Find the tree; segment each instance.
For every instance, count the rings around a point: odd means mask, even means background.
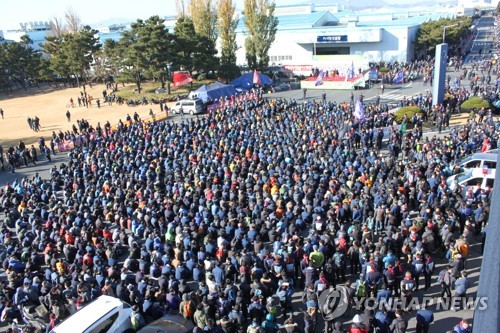
[[[144,70],[144,74],[147,78],[156,80],[159,79],[162,85],[162,88],[165,88],[165,84],[166,66],[169,61],[169,50],[170,38],[168,30],[164,25],[164,21],[157,16],[153,16],[146,20],[141,29],[139,35],[139,42],[143,42],[146,47],[145,53],[147,64]]]
[[[186,17],[186,7],[185,0],[175,0],[177,15],[178,13],[178,18]]]
[[[37,75],[41,62],[41,54],[35,51],[31,46],[33,42],[27,35],[23,35],[20,42],[16,42],[0,43],[0,72],[2,75],[0,78],[4,91],[12,91],[12,84],[22,87],[25,90],[27,90],[29,83],[33,82],[37,84]]]
[[[56,74],[66,77],[69,84],[71,74],[75,77],[78,86],[80,86],[80,77],[88,83],[87,73],[93,60],[93,56],[100,50],[101,45],[96,37],[97,31],[88,26],[84,26],[78,31],[73,33],[67,32],[60,36],[46,36],[46,42],[43,46],[45,53],[50,54],[51,67]]]
[[[54,16],[50,22],[51,31],[51,35],[56,36],[60,36],[65,32],[65,28],[63,23],[61,19],[58,17]]]
[[[118,43],[118,48],[123,58],[123,66],[117,78],[118,82],[135,82],[139,93],[141,92],[141,72],[146,65],[146,60],[144,56],[146,46],[138,42],[138,35],[132,30],[130,31],[125,31],[121,33],[122,37]]]
[[[247,29],[248,36],[245,41],[247,63],[250,68],[262,70],[268,66],[269,60],[268,52],[275,39],[278,23],[278,19],[274,17],[275,3],[268,0],[245,0],[244,6],[245,20],[245,25]]]
[[[453,19],[442,19],[435,21],[426,22],[421,25],[416,38],[415,46],[417,50],[422,51],[429,55],[433,55],[435,51],[435,46],[442,43],[444,26],[448,26],[446,30],[445,42],[449,44],[452,47],[459,45],[461,38],[465,37],[472,24],[472,19],[467,17],[461,17]]]
[[[210,39],[215,42],[217,38],[217,13],[215,9],[213,0],[191,0],[189,7],[189,13],[193,22],[195,30],[199,35],[204,36]],[[219,13],[220,11],[223,9],[219,9]]]
[[[106,39],[104,42],[102,51],[96,57],[96,61],[93,67],[97,71],[96,76],[102,79],[106,80],[111,77],[118,80],[120,72],[123,67],[123,57],[121,56],[122,52],[120,45],[117,41],[110,39]]]
[[[72,7],[68,7],[65,13],[66,27],[67,31],[74,33],[78,32],[80,29],[81,24],[81,20],[77,13],[76,14]]]
[[[235,16],[235,5],[232,0],[220,0],[218,7],[218,22],[217,29],[219,33],[221,49],[220,68],[219,74],[221,78],[231,79],[239,75],[239,70],[236,64],[236,49],[237,51],[236,35],[235,31],[238,23],[239,18]]]
[[[178,19],[174,28],[174,34],[172,44],[174,68],[182,68],[189,71],[198,70],[214,70],[218,68],[218,60],[216,56],[217,54],[214,41],[205,36],[202,36],[196,33],[192,19],[188,17],[182,17]]]
[[[170,59],[169,52],[170,36],[161,19],[157,16],[154,16],[145,21],[139,20],[131,24],[131,31],[122,32],[122,37],[117,46],[122,58],[121,68],[118,80],[122,82],[128,82],[132,81],[136,83],[139,94],[141,91],[141,81],[143,77],[161,81],[163,88],[165,84],[165,68]],[[115,47],[109,42],[108,47]]]
[[[66,79],[66,83],[70,84],[70,78],[71,72],[68,65],[67,60],[67,54],[63,51],[64,36],[63,35],[59,36],[46,36],[43,46],[44,53],[48,54],[51,57],[49,58],[50,68],[55,76],[59,76]]]

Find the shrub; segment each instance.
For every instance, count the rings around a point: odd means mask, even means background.
[[[379,72],[382,73],[386,73],[390,71],[389,68],[383,67],[379,69]]]
[[[414,114],[423,114],[422,110],[419,107],[415,106],[406,106],[408,107],[403,107],[396,111],[394,114],[395,120],[399,125],[402,121],[405,114],[410,121]]]
[[[491,107],[490,103],[488,101],[476,96],[470,98],[466,101],[464,101],[461,105],[461,107],[463,111],[469,111],[475,109],[479,109],[483,108],[487,109]]]

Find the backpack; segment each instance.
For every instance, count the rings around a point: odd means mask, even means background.
[[[343,259],[343,254],[337,252],[334,256],[335,264],[338,268],[342,267]]]
[[[410,291],[414,288],[415,284],[414,280],[413,279],[411,280],[404,280],[403,287],[404,285],[404,291]]]
[[[443,283],[445,278],[446,272],[446,270],[442,270],[439,275],[438,278],[438,283]]]
[[[359,297],[365,297],[366,295],[366,287],[365,282],[359,282],[356,291],[356,296]]]
[[[131,317],[131,320],[132,328],[137,331],[138,329],[142,328],[145,324],[145,323],[144,319],[140,313],[133,313]]]
[[[418,263],[416,263],[415,266],[415,272],[418,274],[420,274],[423,270],[425,264],[422,262]]]
[[[185,302],[184,303],[184,314],[186,318],[191,318],[193,315],[193,307],[191,306],[192,302],[190,299],[189,301]]]
[[[464,244],[459,247],[458,251],[462,256],[463,257],[465,258],[468,254],[469,247],[468,244]]]

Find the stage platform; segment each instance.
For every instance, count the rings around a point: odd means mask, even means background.
[[[351,79],[347,80],[344,76],[337,76],[335,77],[325,77],[321,84],[316,84],[317,78],[315,77],[310,77],[305,80],[301,80],[301,89],[332,90],[353,90],[357,87],[365,88],[365,79],[363,76],[355,77]]]

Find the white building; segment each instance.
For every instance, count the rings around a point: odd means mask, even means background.
[[[42,21],[35,21],[33,22],[27,22],[19,24],[19,29],[15,29],[3,31],[3,35],[5,39],[9,39],[18,42],[20,41],[23,35],[28,35],[33,42],[31,46],[35,50],[41,50],[40,44],[45,42],[45,36],[51,31],[50,22]]]
[[[365,63],[383,61],[408,61],[414,58],[414,45],[417,31],[422,23],[446,17],[450,18],[455,16],[453,9],[441,7],[431,8],[416,8],[409,11],[382,9],[366,12],[356,12],[344,9],[337,5],[315,6],[311,4],[304,5],[276,7],[275,15],[279,21],[278,29],[275,41],[269,51],[270,65],[288,65],[299,66],[316,65],[324,67],[324,62],[330,62],[334,59],[350,63],[354,60],[356,68],[362,67],[356,61]],[[237,65],[246,65],[245,48],[246,29],[243,17],[240,21],[237,30],[237,43],[239,47],[237,53]]]

